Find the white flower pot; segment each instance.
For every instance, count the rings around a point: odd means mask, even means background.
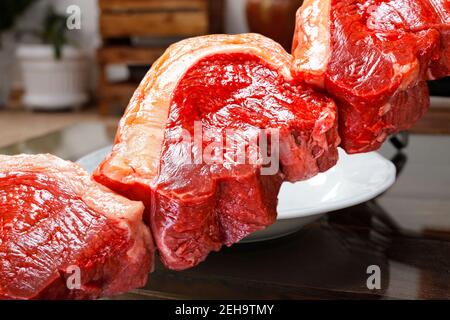
[[[86,59],[82,51],[69,46],[65,46],[62,51],[62,56],[60,60],[55,60],[53,47],[49,45],[20,45],[17,50],[17,56],[19,60],[22,71],[24,86],[24,95],[23,102],[25,106],[32,109],[36,108],[50,110],[54,110],[71,107],[76,108],[87,102],[88,98],[87,89],[87,68]]]

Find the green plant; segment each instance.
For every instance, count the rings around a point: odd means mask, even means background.
[[[67,28],[66,27],[66,21],[67,17],[65,15],[55,12],[53,8],[50,8],[44,20],[44,25],[43,30],[41,34],[41,39],[43,43],[52,45],[54,49],[54,55],[57,60],[61,59],[62,53],[62,49],[64,45],[68,43],[66,35]]]
[[[0,33],[10,29],[14,24],[18,16],[22,14],[35,0],[0,0]]]

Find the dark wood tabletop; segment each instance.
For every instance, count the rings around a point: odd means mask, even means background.
[[[356,206],[329,213],[296,233],[280,239],[250,244],[238,244],[210,255],[205,262],[194,268],[181,272],[167,271],[159,262],[146,287],[115,298],[136,299],[276,299],[280,298],[301,299],[326,299],[333,298],[380,299],[404,298],[409,299],[450,299],[450,136],[430,135],[411,135],[409,144],[401,153],[387,142],[380,151],[386,157],[393,160],[398,170],[397,180],[389,190],[375,199]],[[65,159],[74,160],[88,153],[111,143],[115,129],[101,123],[93,122],[78,125],[5,148],[0,149],[0,153],[12,154],[21,152],[32,153],[51,152]],[[370,275],[367,271],[369,266],[378,266],[380,270],[380,288],[368,289],[367,282]]]

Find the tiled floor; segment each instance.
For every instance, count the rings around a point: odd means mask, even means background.
[[[12,109],[0,109],[0,147],[6,146],[32,138],[37,137],[76,123],[97,121],[111,123],[117,123],[118,117],[103,117],[98,116],[93,108],[77,112],[70,111],[53,113],[49,112],[37,112],[25,111],[21,109],[14,108]]]

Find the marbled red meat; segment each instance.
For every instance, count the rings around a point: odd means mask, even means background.
[[[209,252],[217,250],[224,244],[229,246],[251,233],[272,224],[276,217],[277,196],[282,180],[296,181],[308,178],[336,164],[338,143],[336,109],[333,101],[300,82],[293,66],[293,59],[276,43],[260,35],[249,34],[236,36],[216,35],[189,39],[173,45],[153,66],[136,91],[121,121],[112,152],[93,175],[96,180],[133,199],[142,200],[146,204],[149,222],[163,262],[169,268],[179,270],[191,267],[205,259]],[[264,128],[271,151],[275,145],[279,157],[274,157],[275,170],[266,175],[260,145],[251,144],[252,138],[256,139]],[[199,144],[195,139],[196,121],[204,135]],[[237,161],[240,146],[246,150],[243,161]],[[211,155],[212,162],[205,161],[204,156]],[[228,145],[225,141],[233,141],[238,143]],[[184,139],[185,134],[193,139]]]
[[[409,128],[424,114],[430,104],[425,80],[449,75],[450,65],[449,30],[450,24],[449,1],[435,0],[307,0],[298,12],[295,36],[293,44],[293,55],[297,58],[296,65],[306,81],[324,89],[337,100],[339,115],[339,130],[343,148],[350,153],[371,151],[377,149],[390,134]]]
[[[87,173],[76,165],[49,155],[0,156],[0,299],[77,299],[94,298],[121,293],[144,285],[153,263],[153,246],[149,230],[142,221],[143,205],[139,202],[131,201],[120,196],[91,180]],[[78,288],[76,277],[79,269],[80,279]]]

